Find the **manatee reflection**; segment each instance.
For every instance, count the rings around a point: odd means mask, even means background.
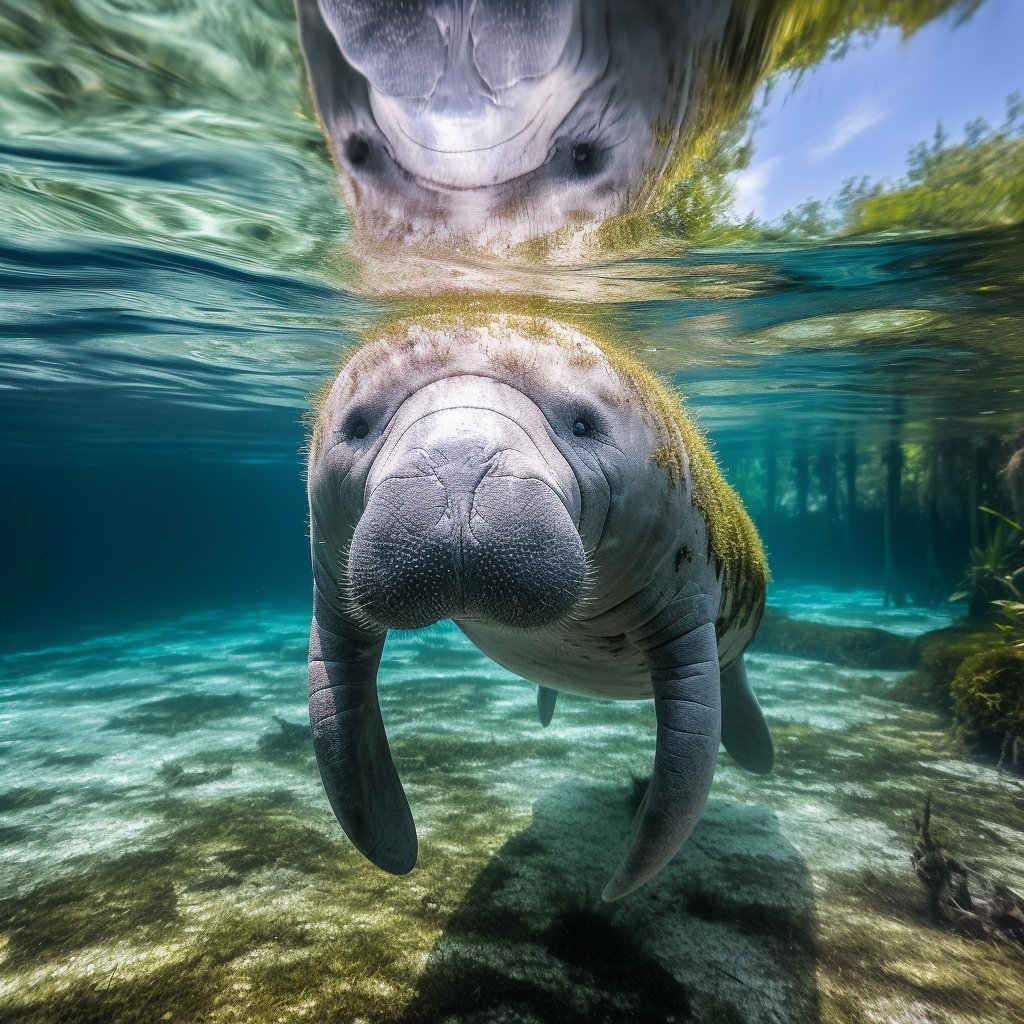
[[[701,128],[709,106],[732,110],[745,103],[763,75],[781,4],[734,4],[696,0],[418,0],[296,0],[302,45],[318,110],[337,162],[357,225],[372,235],[417,239],[463,239],[482,245],[513,244],[567,227],[592,224],[645,208],[677,173],[684,140]]]

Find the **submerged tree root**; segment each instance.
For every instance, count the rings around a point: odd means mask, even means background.
[[[928,893],[929,914],[937,925],[967,937],[1016,944],[1024,948],[1024,898],[1004,884],[996,882],[991,885],[991,896],[987,900],[971,895],[968,883],[970,870],[950,854],[932,827],[931,794],[926,799],[922,819],[914,815],[915,844],[911,859],[916,874]]]

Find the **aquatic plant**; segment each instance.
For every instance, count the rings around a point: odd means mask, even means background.
[[[110,718],[102,728],[135,731],[160,735],[175,736],[180,732],[198,729],[206,725],[212,720],[243,712],[249,707],[250,701],[240,693],[220,694],[186,693],[144,702],[128,713]]]
[[[1002,623],[996,623],[998,629],[1011,633],[1009,638],[1015,647],[1024,647],[1024,601],[997,600],[991,603],[1000,609],[1000,614],[1009,621],[1009,626]]]
[[[980,505],[979,510],[1000,520],[982,547],[973,547],[969,555],[969,566],[961,582],[960,589],[948,598],[952,602],[967,599],[969,603],[968,615],[979,618],[992,614],[992,606],[1001,599],[1011,598],[1019,601],[1022,597],[1014,582],[1018,563],[1024,553],[1024,530],[1018,523],[987,507]]]
[[[1012,648],[1003,647],[970,656],[960,665],[950,687],[955,711],[965,731],[982,739],[990,737],[998,743],[1003,758],[1009,750],[1015,763],[1020,763],[1020,754],[1024,754],[1024,654]]]

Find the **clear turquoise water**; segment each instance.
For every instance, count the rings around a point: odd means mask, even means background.
[[[630,779],[650,771],[653,709],[562,698],[550,729],[538,727],[532,688],[487,661],[451,626],[389,637],[381,675],[384,716],[417,820],[423,856],[413,875],[394,880],[365,865],[337,829],[304,737],[281,728],[304,723],[309,578],[301,456],[307,400],[386,302],[362,297],[344,247],[349,226],[305,91],[290,6],[282,0],[118,4],[52,1],[0,7],[0,436],[3,440],[0,847],[0,1015],[13,1021],[228,1020],[398,1020],[1014,1021],[1024,1000],[1016,953],[942,932],[925,921],[909,862],[913,817],[929,792],[952,845],[974,872],[1021,887],[1024,871],[1024,791],[1019,777],[959,755],[942,712],[900,698],[902,672],[861,670],[752,648],[748,667],[778,741],[779,769],[766,780],[743,775],[723,753],[706,818],[678,859],[638,898],[606,912],[595,900],[627,839]],[[826,454],[855,440],[868,463],[896,429],[903,445],[1000,437],[1024,429],[1023,230],[1006,224],[970,233],[664,250],[655,257],[560,270],[566,289],[600,299],[624,341],[682,388],[737,487],[757,512],[765,457]],[[802,621],[881,628],[908,638],[948,625],[960,613],[950,605],[882,608],[878,476],[865,476],[862,559],[823,538],[776,535],[773,606]],[[779,498],[782,517],[795,518],[792,480]],[[919,537],[908,527],[906,547],[919,562]]]

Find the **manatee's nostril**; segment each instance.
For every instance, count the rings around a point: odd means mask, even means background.
[[[364,166],[370,157],[370,145],[367,139],[360,135],[353,135],[348,138],[345,148],[345,153],[347,161],[353,166]]]

